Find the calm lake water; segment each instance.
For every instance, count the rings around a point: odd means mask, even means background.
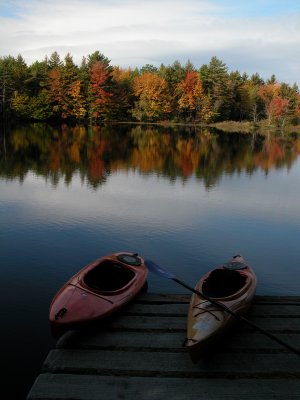
[[[2,326],[1,333],[2,352],[1,363],[3,382],[13,378],[13,384],[8,385],[8,399],[24,399],[39,372],[46,356],[55,343],[48,326],[48,309],[53,296],[67,279],[90,261],[107,254],[120,251],[134,251],[173,272],[192,287],[202,274],[239,253],[254,267],[258,278],[257,295],[299,295],[300,265],[300,136],[289,137],[230,134],[205,130],[146,127],[57,127],[41,124],[32,124],[15,128],[10,131],[2,129],[0,137],[0,218]],[[148,292],[165,293],[189,293],[174,282],[150,275]]]

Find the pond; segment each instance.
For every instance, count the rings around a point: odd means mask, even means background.
[[[30,124],[0,131],[0,224],[2,301],[3,305],[1,339],[4,349],[2,363],[5,369],[3,374],[19,384],[8,386],[10,398],[23,399],[31,387],[48,352],[55,344],[48,325],[49,305],[55,293],[68,278],[89,262],[104,255],[120,251],[134,251],[171,271],[191,286],[207,271],[228,260],[235,254],[242,254],[256,272],[258,280],[257,295],[299,295],[300,265],[300,136],[265,136],[228,133],[196,128],[172,128],[153,126],[124,125],[106,127],[56,126],[41,124]],[[188,293],[184,288],[171,281],[149,274],[148,291],[156,293]]]

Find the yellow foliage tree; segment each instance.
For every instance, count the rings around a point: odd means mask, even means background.
[[[139,120],[143,120],[148,119],[153,120],[165,117],[167,115],[171,112],[171,101],[168,91],[168,85],[166,80],[155,73],[151,72],[146,72],[141,75],[137,76],[133,79],[133,92],[137,99],[132,113],[135,118]]]

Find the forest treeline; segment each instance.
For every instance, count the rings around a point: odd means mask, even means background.
[[[111,65],[110,60],[101,53],[97,51],[83,58],[79,66],[74,63],[72,55],[68,54],[62,59],[56,51],[41,61],[37,61],[28,66],[21,55],[16,57],[8,56],[0,58],[0,99],[2,119],[57,120],[97,123],[108,121],[131,121],[152,122],[163,121],[207,124],[222,121],[250,121],[255,123],[265,119],[268,124],[282,128],[288,124],[296,125],[300,123],[300,95],[298,86],[278,82],[273,74],[266,82],[257,73],[251,76],[237,71],[230,72],[225,63],[216,57],[212,57],[209,63],[197,68],[189,61],[183,65],[177,60],[172,65],[156,67],[148,64],[141,68],[127,69]]]

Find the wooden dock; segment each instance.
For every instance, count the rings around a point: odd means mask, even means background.
[[[277,400],[300,400],[300,357],[264,335],[245,325],[241,325],[221,344],[217,352],[194,364],[182,344],[185,338],[187,309],[190,297],[182,295],[165,295],[143,294],[119,314],[111,317],[106,321],[84,330],[67,332],[58,340],[55,348],[49,354],[44,362],[43,369],[33,385],[27,399],[32,400],[167,400],[243,400],[248,399]],[[262,297],[257,296],[247,318],[300,350],[300,297]]]

